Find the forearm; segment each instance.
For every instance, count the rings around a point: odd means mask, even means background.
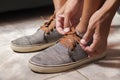
[[[102,7],[101,7],[100,11],[104,14],[108,14],[109,17],[109,14],[111,18],[113,18],[116,12],[120,5],[120,0],[106,0]]]
[[[101,29],[99,30],[104,30],[102,31],[106,32],[106,36],[108,36],[109,31],[111,24],[111,23],[116,12],[119,7],[120,3],[120,0],[106,0],[104,4],[102,6],[98,11],[99,12],[99,16],[102,16],[100,17]]]

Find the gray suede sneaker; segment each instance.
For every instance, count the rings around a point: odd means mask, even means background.
[[[57,42],[56,41],[56,45],[53,46],[42,51],[36,55],[32,57],[29,61],[29,66],[31,69],[32,70],[36,72],[47,73],[52,73],[65,71],[79,66],[86,63],[99,59],[100,59],[106,55],[104,54],[103,54],[93,57],[89,57],[89,55],[81,48],[79,44],[80,39],[75,33],[72,33],[68,34],[63,37]]]
[[[55,15],[53,15],[48,22],[45,23],[41,28],[36,31],[37,32],[32,35],[22,37],[15,40],[11,41],[11,47],[14,51],[19,52],[31,52],[41,50],[51,46],[54,45],[57,40],[61,37],[63,36],[61,35],[56,31],[55,26]]]

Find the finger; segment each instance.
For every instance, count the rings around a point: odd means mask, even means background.
[[[88,28],[87,31],[84,35],[80,42],[82,43],[80,44],[87,45],[88,42],[90,42],[88,41],[92,39],[94,32],[94,27],[89,25],[88,24]]]
[[[60,34],[64,34],[63,28],[64,16],[62,15],[58,15],[56,18],[56,29]]]
[[[85,50],[85,46],[81,44],[79,44],[82,49]]]
[[[70,12],[65,13],[67,12],[63,13],[65,14],[64,21],[64,32],[66,32],[66,33],[70,31],[70,19],[71,15],[70,17]]]
[[[70,18],[69,14],[65,14],[64,27],[65,28],[69,27],[70,25]]]
[[[100,50],[98,50],[99,48],[99,43],[97,41],[93,40],[93,42],[89,47],[88,45],[85,49],[85,52],[86,50],[88,54],[92,56],[93,56],[99,53],[96,52]]]
[[[64,34],[63,29],[64,16],[63,16],[65,4],[56,14],[56,29],[60,34]]]
[[[62,34],[64,34],[70,31],[70,28],[66,28],[68,27],[64,28],[63,26],[64,22],[64,15],[58,15],[58,17],[56,19],[56,27],[58,32]]]
[[[56,18],[56,27],[60,27],[63,28],[64,16],[62,15],[58,15]]]
[[[85,49],[86,53],[87,51],[88,57],[92,57],[96,55],[96,51],[97,50],[93,51],[92,50],[88,45]]]

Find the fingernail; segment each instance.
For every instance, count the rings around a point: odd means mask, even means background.
[[[69,32],[70,30],[70,28],[64,28],[64,32]]]
[[[62,15],[57,15],[60,17],[64,18],[64,17],[63,13]]]
[[[86,45],[88,43],[83,39],[82,38],[80,42],[84,45]]]

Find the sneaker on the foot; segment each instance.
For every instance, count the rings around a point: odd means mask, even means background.
[[[86,63],[99,59],[100,59],[106,55],[104,54],[103,54],[93,57],[89,57],[89,55],[83,50],[79,44],[80,38],[81,37],[79,37],[73,32],[72,32],[68,34],[59,39],[59,41],[55,43],[57,44],[51,47],[46,49],[47,50],[39,51],[41,52],[31,58],[29,61],[29,66],[31,69],[32,70],[36,72],[47,73],[52,73],[65,71],[79,66]]]
[[[61,37],[63,36],[61,35],[56,31],[55,26],[55,15],[54,15],[52,16],[51,16],[49,21],[47,23],[46,21],[42,27],[41,25],[41,28],[36,31],[37,32],[32,35],[26,36],[24,36],[15,40],[11,41],[11,47],[14,51],[19,52],[31,52],[41,50],[51,46],[54,45],[57,40]]]

